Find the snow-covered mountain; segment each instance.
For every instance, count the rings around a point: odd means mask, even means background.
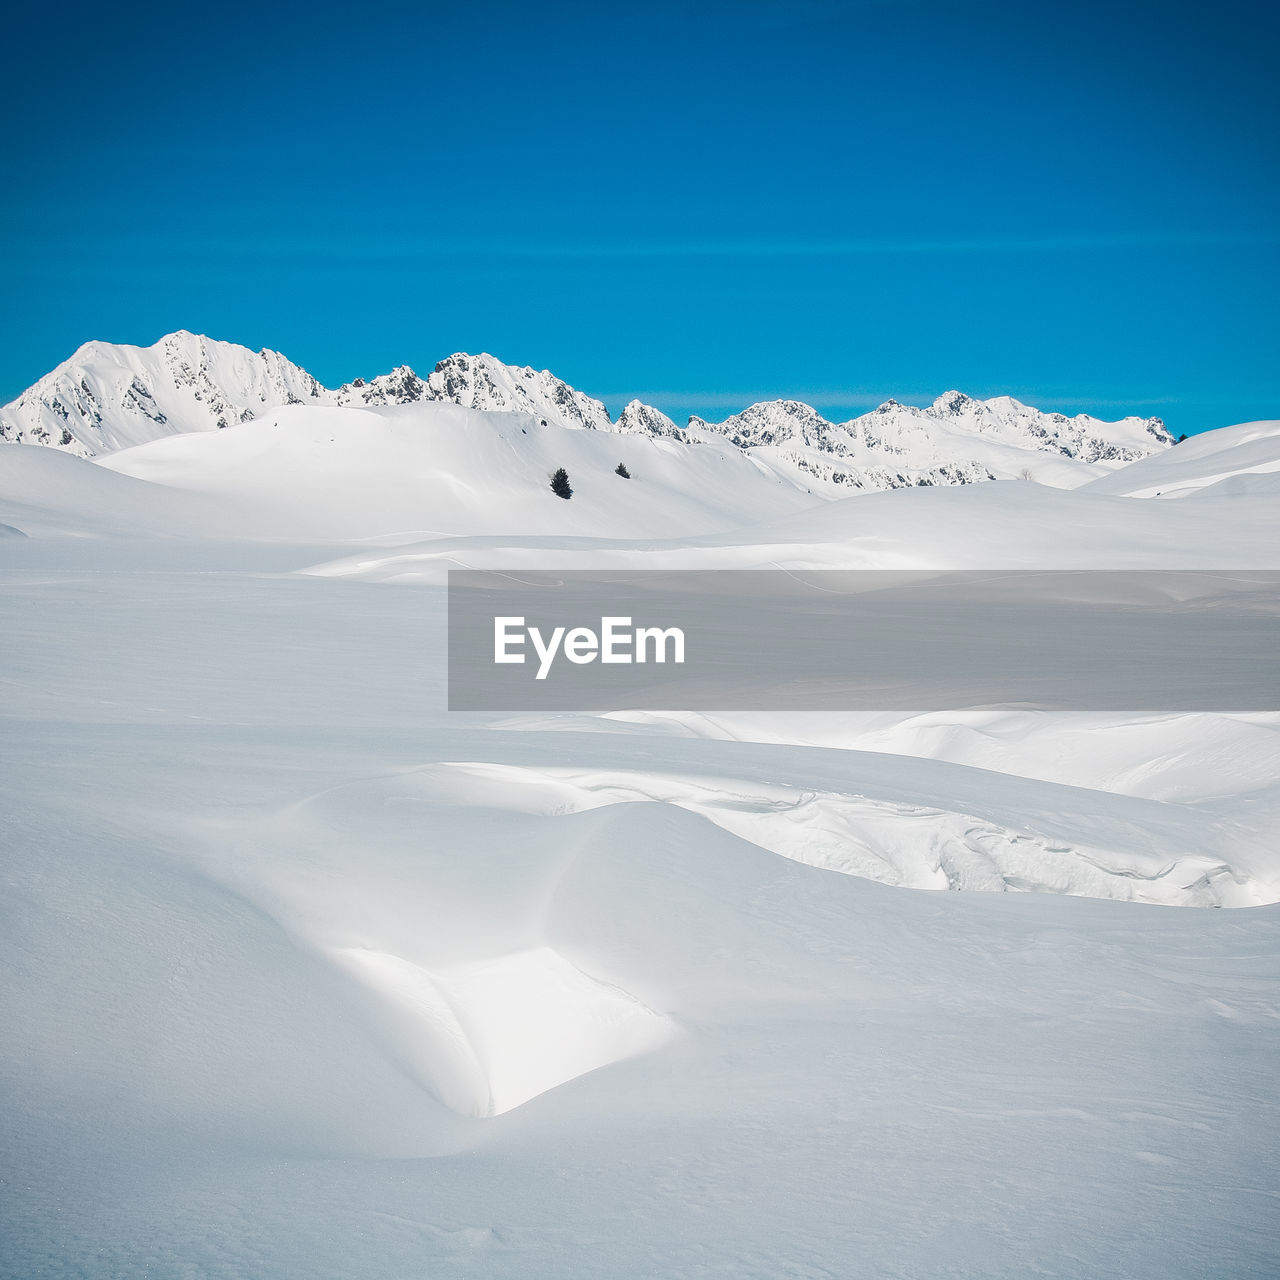
[[[409,366],[403,365],[370,380],[357,379],[323,396],[324,402],[344,406],[371,406],[407,404],[433,398],[427,385]]]
[[[694,417],[688,429],[693,440],[723,435],[781,476],[829,496],[918,485],[957,484],[993,479],[1028,478],[1069,488],[1123,464],[1162,451],[1174,442],[1161,419],[1129,417],[1117,422],[1038,411],[1008,396],[982,401],[951,390],[923,409],[889,400],[874,410],[844,423],[832,424],[806,403],[785,400],[756,404],[716,425]]]
[[[331,391],[275,350],[258,351],[179,330],[147,348],[91,341],[0,411],[0,440],[52,447],[90,458],[169,436],[236,426],[293,403],[360,407],[408,404],[422,400],[450,401],[471,409],[528,412],[545,425],[604,430],[613,428],[606,406],[545,371],[506,365],[489,355],[454,354],[439,362],[425,380],[407,365],[369,380],[358,379]],[[673,423],[655,410],[645,409],[646,416],[644,429],[657,434],[680,434]]]
[[[257,351],[179,330],[147,348],[91,341],[0,411],[0,440],[55,447],[85,457],[114,452],[169,435],[238,425],[284,405],[323,400],[329,393],[310,375],[275,350]]]
[[[519,412],[531,415],[539,425],[650,436],[689,443],[728,442],[746,453],[767,475],[823,497],[847,496],[851,492],[1022,477],[1067,488],[1087,482],[1127,462],[1161,452],[1173,442],[1159,418],[1112,421],[1042,412],[1005,396],[982,402],[951,390],[923,409],[891,401],[844,424],[828,422],[810,405],[788,400],[756,404],[716,425],[694,417],[685,431],[654,407],[632,400],[613,423],[605,405],[544,370],[506,365],[487,354],[456,353],[439,362],[425,379],[405,365],[367,381],[361,378],[331,391],[275,350],[257,351],[180,331],[147,348],[90,342],[0,412],[0,440],[48,446],[91,458],[168,436],[220,429],[268,416],[276,409],[295,404],[364,408],[438,401],[487,412]]]
[[[683,431],[668,417],[660,411],[637,400],[632,400],[624,408],[614,428],[618,432],[632,434],[648,434],[653,436],[685,441],[689,439],[687,432]]]
[[[456,353],[439,362],[425,380],[406,365],[369,381],[358,379],[320,397],[324,402],[342,406],[370,406],[413,403],[422,400],[453,402],[464,407],[493,412],[525,412],[537,417],[542,425],[558,425],[573,428],[609,430],[613,425],[604,404],[579,392],[547,371],[505,365],[491,355]]]
[[[427,381],[432,399],[453,401],[465,407],[485,410],[526,411],[547,422],[569,427],[609,430],[613,424],[604,404],[576,390],[547,371],[506,365],[487,354],[476,356],[457,353],[438,363]]]

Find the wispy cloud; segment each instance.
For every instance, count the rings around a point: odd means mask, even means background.
[[[287,234],[255,228],[194,228],[155,236],[110,226],[79,230],[70,245],[56,224],[8,227],[8,269],[20,268],[28,250],[54,239],[63,258],[101,263],[105,257],[142,258],[151,263],[236,262],[251,261],[265,266],[309,262],[323,269],[430,266],[435,268],[496,266],[535,268],[538,264],[584,262],[755,260],[832,260],[879,257],[1008,255],[1269,246],[1280,244],[1280,231],[1225,230],[1212,232],[1103,231],[1079,234],[928,237],[871,236],[837,239],[614,240],[593,242],[569,240],[512,240],[500,236],[464,238],[402,230],[355,235],[298,231]]]

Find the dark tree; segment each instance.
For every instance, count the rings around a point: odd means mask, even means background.
[[[615,470],[615,474],[616,474],[624,478],[630,479],[631,475],[625,463],[620,462]]]
[[[560,468],[553,475],[550,482],[550,487],[556,495],[566,500],[572,497],[573,490],[570,486],[567,472],[564,468]]]

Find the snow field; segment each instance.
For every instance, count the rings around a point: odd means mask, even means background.
[[[1,540],[0,991],[8,1034],[0,1038],[0,1276],[456,1277],[1060,1276],[1128,1280],[1270,1275],[1276,1262],[1280,946],[1277,715],[1045,716],[998,706],[907,717],[650,713],[450,716],[444,709],[445,567],[1280,566],[1268,426],[1187,455],[1176,502],[1011,482],[807,504],[715,457],[686,466],[643,436],[627,442],[631,487],[556,500],[538,472],[579,439],[570,474],[615,465],[622,440],[583,430],[528,438],[514,415],[483,426],[460,409],[437,415],[427,436],[402,412],[286,411],[278,421],[153,444],[97,465],[46,449],[0,448],[0,522],[29,536]]]

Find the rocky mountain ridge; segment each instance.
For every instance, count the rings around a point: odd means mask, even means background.
[[[803,401],[785,400],[757,403],[717,424],[693,417],[685,430],[657,409],[633,399],[614,422],[605,405],[544,370],[506,365],[487,354],[456,353],[439,362],[425,379],[408,366],[330,389],[275,350],[258,351],[179,330],[148,348],[90,342],[0,411],[0,440],[51,447],[91,458],[174,434],[220,429],[252,421],[288,404],[375,407],[444,400],[482,411],[528,413],[542,425],[648,436],[693,444],[724,439],[801,487],[836,496],[852,491],[1023,477],[1070,485],[1163,450],[1174,442],[1159,418],[1126,418],[1116,422],[1039,411],[1007,396],[984,401],[950,390],[923,408],[890,401],[848,422],[832,423]]]

